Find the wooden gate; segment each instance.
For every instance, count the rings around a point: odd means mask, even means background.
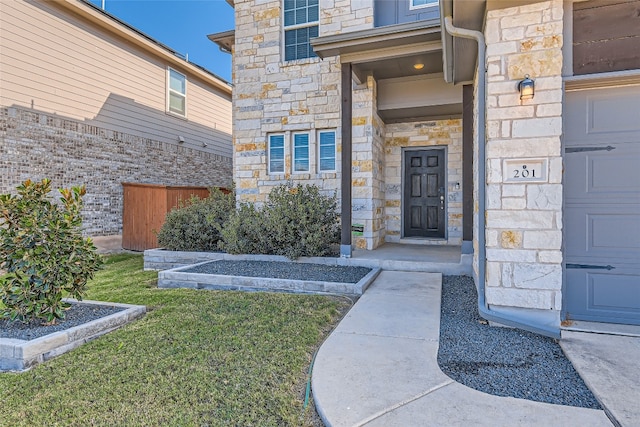
[[[205,187],[189,187],[131,183],[123,183],[123,220],[122,243],[123,249],[138,251],[158,247],[156,232],[160,230],[164,222],[166,214],[172,209],[178,205],[180,201],[186,201],[192,196],[203,198],[209,197],[209,189]]]

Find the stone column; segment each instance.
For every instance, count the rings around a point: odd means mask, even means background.
[[[561,0],[554,0],[522,6],[488,11],[485,32],[487,47],[487,139],[486,143],[487,167],[486,221],[487,272],[486,291],[487,301],[493,309],[517,312],[557,326],[560,320],[562,281],[562,167],[561,148],[562,116],[562,76],[563,9]],[[518,82],[528,74],[535,82],[535,98],[521,101],[517,88]],[[531,177],[532,168],[536,169],[537,176]]]

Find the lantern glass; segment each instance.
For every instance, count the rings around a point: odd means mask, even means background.
[[[520,100],[526,100],[534,98],[535,88],[535,84],[533,80],[529,78],[529,75],[526,75],[524,80],[520,81],[518,85],[518,89],[520,93]]]

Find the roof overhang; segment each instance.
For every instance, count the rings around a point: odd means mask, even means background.
[[[477,43],[472,40],[451,36],[447,31],[443,30],[441,36],[443,48],[443,68],[445,82],[459,84],[473,82],[477,60]],[[444,17],[452,16],[453,26],[478,31],[483,31],[485,12],[486,0],[440,0],[440,18],[442,27],[444,30]]]
[[[227,95],[231,95],[232,89],[228,82],[202,67],[196,64],[187,61],[179,56],[177,52],[117,18],[107,12],[102,10],[85,0],[57,0],[51,4],[60,7],[80,17],[94,25],[116,36],[124,39],[128,42],[149,53],[164,60],[173,67],[218,89]]]
[[[339,56],[341,63],[350,63],[356,83],[365,83],[368,76],[373,76],[377,82],[377,112],[384,123],[392,123],[457,117],[461,116],[461,91],[444,82],[442,72],[442,50],[440,20],[434,19],[374,28],[366,30],[319,37],[310,41],[317,55],[322,58]]]
[[[452,16],[452,22],[455,27],[483,32],[486,13],[488,11],[526,5],[539,2],[541,0],[440,0],[440,14],[441,26],[444,30],[444,18],[448,16]],[[477,59],[477,41],[452,36],[443,30],[442,34],[444,78],[446,82],[457,84],[469,83],[473,81]]]
[[[227,30],[229,31],[220,32],[207,35],[207,38],[218,45],[221,51],[227,53],[231,53],[235,42],[235,30]]]
[[[342,59],[346,54],[383,49],[395,48],[418,43],[440,41],[440,23],[436,20],[429,20],[387,26],[353,32],[318,37],[311,40],[311,44],[319,58],[340,55]]]
[[[372,75],[377,79],[382,79],[412,76],[441,72],[441,53],[440,28],[438,20],[430,20],[375,28],[366,30],[319,37],[312,39],[311,43],[317,55],[321,58],[333,56],[340,56],[341,63],[352,63],[355,77],[360,82],[365,81],[368,75]],[[417,63],[425,64],[423,69],[417,70],[412,66]]]

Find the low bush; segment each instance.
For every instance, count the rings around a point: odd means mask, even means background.
[[[272,252],[268,241],[264,236],[265,231],[263,213],[252,203],[241,203],[236,211],[232,213],[221,231],[222,238],[219,243],[219,249],[228,253],[235,254],[267,254]]]
[[[218,243],[221,238],[220,232],[224,224],[235,209],[235,196],[233,192],[226,194],[216,188],[211,188],[209,197],[202,199],[194,197],[169,212],[163,225],[157,235],[159,245],[169,250],[184,251],[218,251]]]
[[[249,205],[242,205],[231,217],[222,230],[223,241],[220,246],[225,251],[236,254],[245,253],[283,255],[293,259],[303,256],[321,256],[334,255],[336,246],[339,241],[339,220],[336,195],[328,196],[322,194],[317,186],[288,183],[274,187],[262,209]]]
[[[26,181],[17,188],[17,195],[5,194],[0,196],[0,268],[8,273],[0,278],[0,297],[4,306],[0,313],[3,317],[24,322],[40,319],[49,324],[55,323],[56,319],[63,319],[69,304],[61,301],[64,293],[79,300],[85,295],[87,282],[102,265],[102,257],[96,253],[96,249],[90,238],[83,238],[81,232],[81,220],[82,197],[86,194],[85,186],[59,190],[62,196],[59,203],[52,202],[48,195],[51,190],[50,180],[46,179],[39,182]]]

